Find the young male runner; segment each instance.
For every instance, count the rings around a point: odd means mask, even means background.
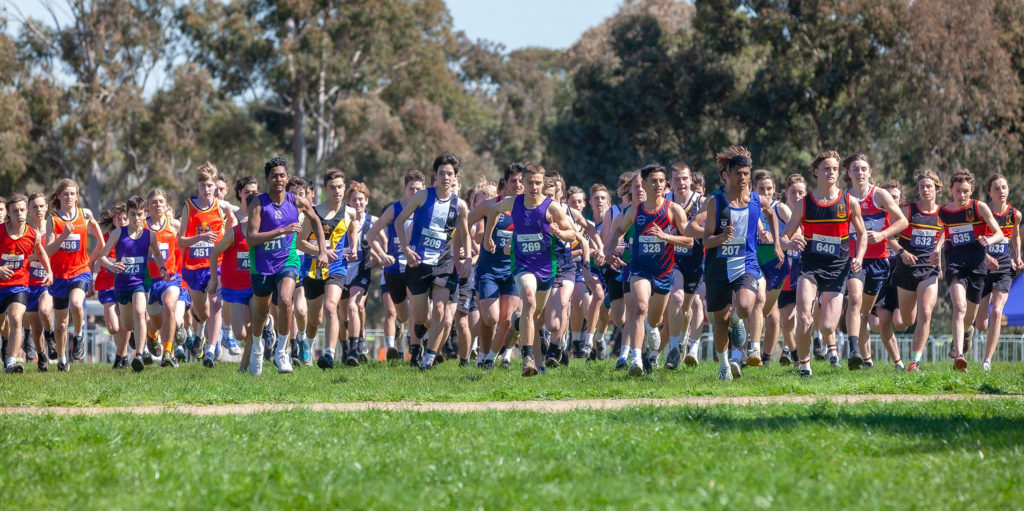
[[[155,357],[162,354],[161,367],[177,367],[177,361],[172,355],[174,340],[173,335],[177,328],[175,309],[181,292],[181,278],[177,271],[177,252],[173,249],[176,245],[180,223],[167,217],[167,194],[161,189],[157,188],[147,193],[147,203],[148,215],[145,221],[146,227],[155,234],[158,248],[165,263],[164,266],[169,273],[167,280],[163,279],[160,268],[154,260],[149,263],[149,270],[152,286],[149,292],[149,311],[150,321],[148,331],[150,351]]]
[[[346,241],[345,258],[348,264],[346,275],[346,286],[342,294],[342,306],[347,308],[346,312],[348,335],[348,349],[345,360],[347,365],[354,366],[367,362],[367,347],[364,333],[365,325],[365,305],[367,292],[370,288],[371,274],[369,251],[367,235],[377,218],[366,210],[370,197],[370,192],[364,183],[354,182],[348,190],[348,205],[356,212],[346,233]]]
[[[6,222],[0,225],[0,314],[4,315],[10,332],[5,361],[5,373],[24,373],[24,366],[14,357],[21,349],[24,333],[22,320],[25,312],[28,299],[29,268],[28,259],[33,255],[47,273],[40,283],[45,287],[52,283],[50,262],[41,240],[34,229],[27,224],[27,210],[28,198],[21,194],[16,194],[5,200]],[[40,357],[45,356],[40,349]]]
[[[1012,284],[1014,272],[1024,268],[1024,262],[1021,258],[1021,245],[1018,227],[1021,223],[1021,212],[1010,205],[1007,201],[1009,189],[1007,178],[999,173],[988,177],[986,188],[990,200],[987,204],[1004,235],[1004,241],[988,245],[986,259],[989,269],[975,322],[978,330],[987,332],[987,337],[983,362],[983,371],[991,370],[991,362],[998,344],[1004,307],[1008,299],[1010,286]]]
[[[666,357],[665,369],[675,370],[679,365],[683,349],[685,349],[685,363],[689,366],[697,366],[701,327],[704,318],[702,301],[695,298],[697,289],[703,278],[704,260],[704,250],[702,239],[685,237],[682,245],[674,245],[675,257],[675,268],[673,272],[673,287],[667,308],[668,326],[667,339],[669,351]],[[671,165],[671,200],[682,207],[688,221],[694,218],[703,205],[704,199],[702,195],[691,190],[692,171],[686,163],[676,162]],[[683,348],[679,341],[687,339],[687,333],[689,341]]]

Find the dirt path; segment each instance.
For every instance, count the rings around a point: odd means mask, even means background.
[[[248,414],[293,410],[348,412],[376,410],[383,411],[414,411],[423,412],[436,411],[462,413],[494,410],[501,411],[528,411],[550,413],[563,412],[581,409],[612,410],[635,406],[703,406],[720,405],[807,404],[823,401],[841,404],[852,404],[874,401],[887,403],[898,402],[922,402],[944,400],[980,400],[999,399],[1022,400],[1023,396],[977,395],[952,394],[935,395],[819,395],[797,396],[688,397],[655,399],[598,399],[551,401],[463,402],[360,402],[338,403],[282,404],[254,403],[250,404],[206,405],[188,405],[168,406],[164,405],[109,407],[0,407],[0,414],[94,415],[124,413],[141,414],[180,413],[200,416],[213,415]]]

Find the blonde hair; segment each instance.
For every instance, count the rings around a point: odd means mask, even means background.
[[[198,166],[196,170],[196,178],[197,182],[216,181],[218,178],[219,173],[215,165],[208,161],[206,161]]]
[[[66,189],[72,187],[80,191],[79,185],[74,181],[65,177],[59,181],[55,192],[50,197],[49,202],[50,208],[56,210],[60,208],[60,194]]]

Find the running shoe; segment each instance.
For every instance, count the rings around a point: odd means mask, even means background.
[[[392,347],[387,349],[386,358],[388,361],[399,360],[401,359],[400,354],[398,348]]]
[[[837,368],[841,367],[841,364],[838,356],[834,354],[830,355],[829,356],[829,362],[832,367]]]
[[[523,364],[522,377],[530,377],[535,376],[539,373],[533,355],[528,355],[523,358]]]
[[[459,362],[459,367],[466,368],[464,367],[469,367],[469,360],[467,359],[460,359]]]
[[[216,364],[215,353],[207,351],[204,355],[202,359],[202,366],[209,368],[214,368]]]
[[[699,359],[698,355],[700,342],[693,342],[687,349],[686,355],[684,359],[684,364],[690,367],[697,367],[699,363]]]
[[[971,349],[973,345],[973,339],[975,335],[976,331],[975,327],[972,325],[967,329],[962,345],[962,353],[965,356],[970,353]]]
[[[744,321],[740,320],[730,326],[729,336],[730,342],[730,346],[734,348],[741,348],[746,342],[747,333]]]
[[[48,358],[51,360],[58,360],[58,355],[55,340],[54,333],[51,331],[44,331],[44,338],[45,340]]]
[[[864,360],[860,352],[858,343],[847,341],[848,357],[848,369],[852,371],[861,369],[864,364]]]
[[[742,377],[742,370],[739,361],[733,360],[729,363],[731,372],[733,378],[737,379]]]
[[[780,355],[779,364],[783,366],[789,366],[793,364],[793,360],[791,357],[791,352],[788,347],[784,347]]]
[[[149,350],[144,347],[143,350],[142,358],[144,365],[152,365],[154,361],[154,356]]]
[[[747,356],[746,365],[756,367],[762,365],[761,352],[760,347],[752,347],[747,351]]]
[[[418,368],[422,363],[422,345],[410,345],[410,366],[414,368]]]
[[[559,362],[562,366],[568,366],[570,358],[569,354],[569,350],[565,348],[561,348],[561,356]]]
[[[550,368],[554,368],[559,366],[561,355],[561,348],[556,344],[551,344],[548,349],[546,354],[545,361],[545,366]]]
[[[148,351],[153,355],[151,356],[157,358],[161,357],[163,353],[163,349],[159,338],[148,337]]]
[[[367,344],[365,338],[360,337],[358,343],[357,347],[358,351],[358,355],[360,363],[367,363],[369,359],[368,356],[368,349]],[[457,349],[455,355],[457,357]]]
[[[310,341],[305,338],[299,339],[299,357],[302,364],[306,366],[311,366],[312,364]]]
[[[732,373],[730,368],[720,368],[718,375],[718,380],[723,381],[729,381],[733,379]]]
[[[510,362],[507,358],[502,358],[499,364],[499,368],[502,369],[509,369],[510,367]],[[493,361],[492,364],[493,366]]]
[[[74,359],[79,361],[84,360],[85,356],[85,348],[83,335],[80,333],[72,337],[72,341],[73,355]]]
[[[675,370],[678,368],[680,361],[680,351],[677,346],[676,348],[671,348],[666,357],[665,368],[669,370]]]
[[[652,349],[656,349],[660,347],[661,341],[660,334],[660,330],[656,328],[652,328],[650,332],[646,332],[645,340],[648,341],[648,345]]]
[[[954,369],[963,372],[967,372],[967,368],[968,364],[964,356],[961,354],[956,357],[954,364]]]
[[[355,347],[351,347],[347,350],[345,358],[345,364],[351,367],[355,367],[360,365],[360,354],[357,346]],[[420,366],[422,369],[422,361]]]
[[[503,340],[503,344],[505,348],[510,349],[515,345],[515,341],[518,336],[519,332],[518,328],[519,324],[520,313],[517,311],[512,314],[510,325]]]
[[[767,353],[762,353],[761,358],[762,366],[767,367],[768,367],[771,361],[771,354]]]
[[[68,363],[69,362],[60,362],[58,359],[58,371],[61,372],[69,372],[70,367]]]
[[[820,337],[815,337],[813,340],[813,355],[816,360],[825,360],[827,353],[827,348],[824,346]]]
[[[575,340],[571,342],[572,358],[584,358],[583,353],[583,342],[580,340]]]
[[[905,371],[909,372],[920,372],[920,364],[921,363],[912,361]]]
[[[873,361],[868,360],[864,360],[862,368],[865,370],[869,370],[873,369]]]
[[[41,350],[38,354],[37,366],[39,372],[48,372],[49,360],[46,353]]]
[[[812,377],[812,371],[809,369],[800,369],[799,372],[799,376],[802,378],[808,378],[808,379]]]
[[[176,359],[168,353],[166,352],[162,355],[160,366],[163,367],[177,367],[178,365]]]
[[[141,357],[135,355],[131,363],[131,367],[134,372],[140,372],[144,370],[145,365]]]
[[[334,368],[334,361],[332,356],[328,353],[324,353],[318,358],[317,362],[317,366],[323,370],[332,369]]]
[[[180,345],[184,344],[188,336],[187,331],[183,325],[178,325],[175,330],[174,336],[176,345]]]
[[[184,362],[187,358],[185,350],[182,344],[175,347],[175,358],[180,362]]]
[[[275,354],[275,358],[279,374],[285,374],[292,373],[293,370],[291,361],[289,356],[283,351],[278,350]]]
[[[250,353],[250,359],[248,367],[249,373],[253,376],[259,376],[262,374],[264,361],[264,350],[262,345],[258,342],[254,342],[253,347]]]
[[[592,346],[584,344],[582,344],[580,356],[577,358],[583,359],[589,361],[594,359],[594,351]]]
[[[607,350],[607,343],[602,339],[598,339],[595,344],[595,348],[592,353],[591,358],[598,360],[604,360],[608,357]]]
[[[899,362],[894,364],[894,370],[897,372],[905,372],[908,370],[902,362]]]
[[[37,359],[39,355],[36,349],[36,347],[29,330],[26,328],[24,338],[24,348],[26,359],[26,361]]]
[[[117,370],[121,368],[121,357],[117,355],[116,354],[112,365],[112,369]]]
[[[643,366],[644,365],[643,361],[638,362],[637,360],[633,360],[633,361],[629,368],[628,373],[631,376],[640,376],[644,375],[646,371]],[[641,358],[646,358],[645,356]]]
[[[626,368],[630,365],[625,357],[620,357],[617,361],[615,366],[615,370],[621,370]]]
[[[489,371],[494,369],[494,360],[492,359],[485,359],[482,365],[482,369],[486,371]]]
[[[21,362],[15,362],[14,364],[10,365],[5,368],[5,373],[10,374],[20,374],[24,372],[24,367]]]
[[[269,360],[275,350],[275,335],[270,322],[262,329],[261,337],[264,349],[260,351],[262,352],[265,359]]]
[[[986,372],[991,371],[991,362],[988,361],[984,361],[982,366],[982,370]]]
[[[129,333],[128,344],[131,350],[133,351],[137,351],[138,349],[136,345],[135,335],[134,331],[130,331]]]
[[[231,355],[236,356],[241,355],[243,351],[236,339],[231,336],[223,338],[222,343],[226,348]]]

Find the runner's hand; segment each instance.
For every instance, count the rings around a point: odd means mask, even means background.
[[[218,286],[217,279],[215,276],[211,276],[208,283],[206,287],[206,292],[208,295],[212,295],[216,293]],[[166,280],[168,280],[170,276],[168,274]]]
[[[903,264],[910,266],[918,263],[918,258],[909,252],[905,251],[901,255],[901,260],[905,263]]]
[[[495,253],[496,249],[496,245],[492,238],[488,238],[483,241],[483,249],[491,253]]]
[[[199,241],[211,244],[215,244],[217,241],[218,233],[211,231],[199,235]]]
[[[929,258],[929,263],[933,266],[938,266],[939,260],[939,253],[936,251],[934,251],[930,253]]]
[[[407,267],[416,267],[420,265],[420,256],[413,250],[407,246],[403,248],[405,253],[407,261]]]
[[[6,266],[0,266],[0,279],[5,280],[9,279],[13,276],[14,272],[13,270]]]
[[[280,234],[292,234],[299,233],[301,229],[300,223],[296,222],[284,226],[279,229]]]
[[[857,273],[861,271],[862,267],[862,260],[859,258],[853,258],[851,261],[851,270],[850,268],[851,273]]]
[[[877,244],[882,242],[887,239],[881,235],[882,234],[877,231],[868,230],[866,233],[867,244]]]
[[[806,245],[806,240],[802,236],[798,236],[791,240],[790,240],[788,249],[796,251],[801,252],[805,249]]]
[[[47,287],[51,286],[53,282],[53,278],[52,274],[48,272],[44,278],[42,282],[42,287]]]
[[[993,271],[998,270],[1000,266],[998,261],[995,258],[988,254],[986,254],[985,259],[985,264],[989,271]]]
[[[353,248],[346,250],[346,253],[345,257],[348,262],[356,262],[358,259],[357,251]]]

